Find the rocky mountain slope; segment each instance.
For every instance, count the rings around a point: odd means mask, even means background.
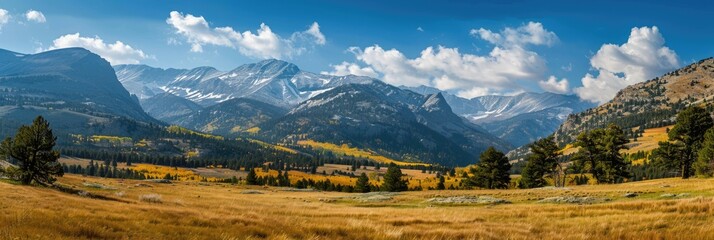
[[[233,98],[246,98],[256,100],[284,108],[290,108],[309,98],[336,86],[351,83],[361,83],[374,80],[370,78],[354,76],[335,76],[316,74],[300,70],[296,65],[284,61],[272,59],[250,64],[245,64],[227,72],[222,72],[209,67],[202,67],[189,70],[164,69],[154,68],[143,65],[123,65],[115,66],[118,77],[128,90],[141,98],[147,98],[159,93],[168,92],[195,102],[203,106],[210,106]]]
[[[165,122],[174,124],[204,108],[199,105],[189,100],[174,95],[170,93],[159,93],[149,98],[140,100],[141,105],[148,114],[157,119]]]
[[[117,77],[122,84],[130,93],[135,95],[140,99],[146,99],[162,93],[166,92],[165,87],[175,80],[193,81],[211,78],[223,73],[211,67],[200,67],[188,70],[184,69],[167,69],[155,68],[144,65],[118,65],[114,67]]]
[[[441,94],[426,96],[391,86],[380,81],[374,81],[368,84],[350,84],[340,86],[321,94],[302,103],[293,109],[285,116],[260,125],[260,135],[270,140],[289,144],[305,139],[341,144],[346,143],[359,148],[372,150],[386,156],[407,161],[422,161],[452,165],[464,165],[475,162],[478,154],[490,146],[495,146],[503,151],[512,148],[509,144],[489,134],[481,128],[454,114],[444,98]]]
[[[472,99],[465,99],[452,94],[442,92],[442,94],[455,113],[487,129],[490,133],[503,139],[515,146],[521,146],[551,134],[564,122],[568,115],[586,110],[595,106],[595,104],[581,100],[576,96],[551,93],[523,93],[512,96],[501,96],[493,95],[477,97]],[[418,93],[427,95],[441,92],[440,90],[433,88],[422,86],[420,87],[401,87]]]
[[[44,52],[36,54],[20,54],[0,49],[0,62],[0,88],[5,89],[5,97],[13,96],[19,99],[25,98],[34,101],[47,101],[42,104],[49,106],[56,105],[69,105],[68,101],[84,105],[87,110],[112,114],[147,122],[154,121],[142,109],[137,100],[131,96],[118,81],[110,64],[97,55],[80,48],[70,48]],[[53,100],[64,100],[64,103],[49,102]]]
[[[651,80],[626,87],[617,94],[614,99],[600,106],[569,117],[554,133],[560,143],[571,143],[576,135],[583,131],[603,127],[610,123],[614,123],[624,128],[633,131],[638,131],[648,128],[663,126],[672,124],[678,111],[691,104],[700,104],[712,109],[711,101],[714,94],[714,58],[705,59]]]
[[[29,123],[38,115],[42,115],[53,123],[56,130],[61,133],[77,133],[128,134],[132,131],[139,131],[136,124],[158,124],[159,122],[145,113],[139,104],[138,100],[130,95],[118,81],[110,64],[99,56],[81,48],[68,48],[33,54],[22,54],[0,49],[0,118],[3,137],[13,133],[20,125]]]
[[[228,100],[206,108],[196,111],[191,114],[172,120],[171,123],[204,132],[209,133],[226,136],[250,135],[259,131],[258,125],[284,115],[287,112],[281,108],[255,100],[243,98],[237,98]]]

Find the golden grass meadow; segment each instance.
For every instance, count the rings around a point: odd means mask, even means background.
[[[474,190],[405,192],[394,195],[386,193],[372,193],[368,196],[385,195],[380,198],[368,197],[364,194],[352,193],[300,191],[294,189],[183,181],[166,184],[144,181],[97,178],[68,174],[58,180],[58,184],[107,199],[91,198],[47,188],[23,186],[4,181],[0,185],[0,239],[293,239],[709,239],[714,237],[714,179],[663,179],[613,185],[587,185],[564,188],[547,188],[523,190]],[[464,196],[487,196],[511,202],[498,204],[436,203],[429,199]],[[541,203],[559,197],[565,197],[596,200],[591,203]]]

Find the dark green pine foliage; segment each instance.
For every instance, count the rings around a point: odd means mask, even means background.
[[[53,150],[56,140],[48,122],[43,117],[38,116],[30,126],[23,125],[18,130],[14,138],[8,138],[4,140],[0,146],[0,154],[17,162],[19,167],[19,173],[18,180],[23,184],[27,185],[33,182],[42,185],[50,185],[56,180],[55,177],[64,175],[63,169],[58,160],[60,156],[60,152]]]
[[[510,170],[511,166],[505,154],[490,146],[487,150],[480,155],[480,161],[477,165],[477,168],[472,170],[474,176],[472,177],[471,181],[473,185],[483,188],[492,189],[503,189],[508,188],[510,181]]]
[[[709,177],[713,176],[714,162],[714,128],[711,128],[706,131],[701,147],[698,153],[698,157],[697,161],[694,165],[695,171],[698,176]]]
[[[365,193],[370,192],[371,188],[369,181],[369,179],[366,173],[361,173],[356,182],[355,186],[353,190],[355,192],[361,193]]]
[[[621,151],[627,148],[626,144],[630,142],[621,128],[614,124],[610,124],[607,128],[595,129],[582,133],[578,136],[574,146],[579,148],[578,152],[573,155],[574,167],[582,173],[590,173],[598,183],[616,183],[630,177],[628,170],[628,165]]]
[[[575,165],[581,172],[586,172],[591,174],[593,178],[599,181],[604,173],[599,164],[599,161],[601,153],[600,145],[598,141],[604,135],[604,131],[601,129],[594,129],[594,130],[583,132],[578,135],[574,144],[574,147],[579,147],[579,150],[573,155],[572,159]]]
[[[255,171],[254,168],[250,168],[250,170],[246,178],[246,181],[248,185],[258,185],[257,176]]]
[[[407,180],[402,179],[403,173],[402,175],[401,169],[394,163],[390,164],[384,177],[384,182],[381,187],[381,191],[394,192],[408,191],[408,184]]]
[[[544,138],[537,141],[530,145],[531,154],[528,157],[528,161],[523,169],[521,180],[519,184],[520,188],[533,188],[542,187],[548,184],[544,178],[545,175],[553,172],[558,164],[558,160],[561,154],[559,148],[555,142],[553,136]]]
[[[682,156],[668,160],[677,162],[673,164],[665,164],[671,166],[676,165],[679,169],[681,177],[685,179],[690,177],[693,172],[692,164],[697,160],[697,152],[700,148],[706,131],[714,125],[714,122],[708,112],[703,108],[695,106],[687,108],[679,113],[676,119],[676,125],[668,132],[669,140],[676,143],[672,146],[667,147],[679,146],[681,149]]]
[[[445,179],[443,175],[441,176],[439,176],[439,181],[437,185],[436,190],[444,190],[446,189],[445,184]]]
[[[625,145],[630,142],[625,136],[624,131],[615,124],[610,124],[604,131],[603,139],[602,137],[601,141],[602,155],[601,159],[602,163],[602,174],[598,182],[612,183],[621,182],[624,178],[628,178],[630,175],[627,170],[628,165],[625,161],[621,151],[629,148]]]

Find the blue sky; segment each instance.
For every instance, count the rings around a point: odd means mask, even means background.
[[[337,74],[356,74],[376,77],[396,85],[428,85],[469,97],[487,94],[513,94],[525,91],[548,91],[580,95],[583,99],[598,102],[606,101],[624,86],[643,81],[694,61],[714,55],[714,25],[710,22],[714,14],[714,4],[710,1],[675,3],[652,1],[601,1],[590,3],[575,1],[376,1],[135,1],[67,1],[1,0],[0,15],[0,48],[26,53],[71,46],[86,46],[114,63],[140,63],[158,67],[189,68],[208,65],[224,71],[266,58],[279,58],[295,63],[304,70]],[[270,29],[269,34],[258,34],[261,24]],[[44,17],[28,16],[28,10],[38,11]],[[207,27],[195,22],[200,16]]]

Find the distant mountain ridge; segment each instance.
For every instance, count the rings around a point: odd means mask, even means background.
[[[221,72],[211,67],[202,67],[189,70],[175,69],[162,69],[141,65],[121,65],[115,66],[118,78],[133,93],[142,98],[147,98],[159,93],[168,92],[195,102],[203,106],[210,106],[233,98],[246,98],[256,100],[287,109],[315,95],[340,85],[351,83],[362,83],[372,81],[371,78],[355,76],[335,76],[316,74],[300,70],[296,65],[280,60],[271,59],[249,64],[245,64],[227,72]]]
[[[595,104],[580,100],[576,95],[565,95],[546,92],[540,93],[527,92],[511,96],[491,95],[478,97],[470,99],[462,98],[435,88],[422,86],[418,87],[401,87],[425,95],[442,93],[444,97],[455,113],[483,127],[493,134],[509,142],[515,146],[521,146],[553,133],[570,114],[577,113],[596,106]]]
[[[349,84],[340,86],[318,95],[300,104],[283,117],[260,125],[262,135],[273,141],[292,143],[305,139],[329,142],[338,144],[349,143],[359,148],[370,149],[383,155],[407,161],[419,160],[450,165],[463,165],[475,162],[477,155],[491,145],[503,150],[511,149],[510,145],[491,135],[481,128],[454,114],[441,94],[425,96],[389,85],[380,81],[374,81],[368,84]]]
[[[31,96],[35,98],[62,99],[70,99],[78,102],[93,103],[89,107],[96,111],[111,113],[126,117],[148,122],[155,121],[146,114],[139,105],[137,100],[130,95],[117,80],[112,68],[104,59],[82,48],[68,48],[33,54],[19,54],[3,50],[0,67],[0,87],[15,90],[17,96]]]
[[[244,98],[234,98],[196,111],[192,114],[179,118],[171,123],[204,132],[226,136],[236,136],[256,133],[260,131],[258,127],[260,124],[282,116],[287,112],[284,109],[265,103],[256,100]]]
[[[187,117],[204,108],[194,102],[170,93],[160,93],[149,98],[140,100],[141,105],[148,114],[167,123],[176,124]]]
[[[129,94],[116,77],[114,70],[106,60],[87,50],[80,48],[67,48],[32,54],[22,54],[0,49],[0,135],[5,136],[12,134],[21,125],[30,123],[37,115],[42,115],[52,123],[56,133],[62,136],[70,134],[135,136],[155,131],[162,123],[144,112],[137,99]],[[59,141],[66,143],[71,140],[63,137]]]
[[[143,65],[120,65],[115,67],[120,80],[131,91],[144,100],[149,95],[167,93],[198,103],[203,108],[215,106],[230,99],[251,99],[279,107],[291,113],[304,106],[303,103],[320,94],[341,86],[353,83],[368,84],[379,80],[367,77],[351,76],[334,76],[318,74],[303,71],[293,64],[278,60],[265,60],[251,64],[245,64],[227,72],[222,72],[209,67],[202,67],[191,70],[154,68]],[[402,88],[427,96],[438,93],[452,112],[488,130],[484,131],[503,139],[511,146],[521,146],[550,134],[563,122],[568,115],[593,107],[592,103],[582,101],[574,95],[565,95],[549,93],[524,93],[513,96],[485,96],[472,99],[466,99],[432,88],[423,86],[414,88]],[[278,117],[274,114],[263,114],[255,104],[250,112],[263,117],[228,113],[222,110],[220,114],[195,116],[199,111],[194,111],[179,118],[169,118],[166,113],[159,115],[152,111],[148,111],[151,115],[164,121],[197,130],[230,135],[240,134],[248,128],[259,125],[264,121]],[[220,118],[231,123],[220,126],[219,121],[210,117]],[[230,109],[225,104],[217,109]],[[176,103],[176,106],[185,106],[185,103]],[[184,108],[180,108],[183,113],[188,111]],[[244,118],[240,121],[231,117]],[[162,103],[168,107],[173,104]],[[268,110],[269,113],[277,112]]]

